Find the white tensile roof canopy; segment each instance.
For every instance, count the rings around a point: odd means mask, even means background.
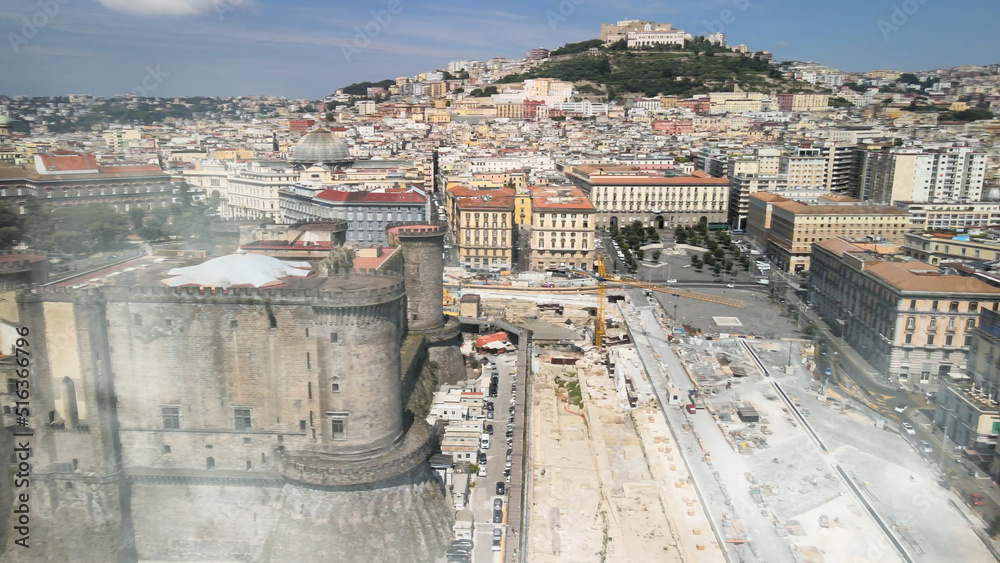
[[[294,277],[307,277],[311,272],[311,266],[308,262],[298,261],[286,261],[268,256],[255,254],[232,254],[208,260],[198,265],[170,269],[167,273],[173,277],[161,280],[163,284],[172,287],[192,286],[225,288],[237,286],[258,288],[284,284],[283,278]]]

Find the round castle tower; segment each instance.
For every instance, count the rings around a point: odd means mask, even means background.
[[[416,332],[428,332],[441,328],[445,323],[443,308],[443,261],[445,226],[434,224],[394,226],[388,229],[389,243],[402,246],[404,266],[404,276],[407,299],[407,321],[409,330]]]

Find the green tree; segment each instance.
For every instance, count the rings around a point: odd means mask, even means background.
[[[144,219],[146,215],[146,211],[140,207],[133,207],[128,212],[129,219],[132,224],[132,228],[135,230],[142,228]]]

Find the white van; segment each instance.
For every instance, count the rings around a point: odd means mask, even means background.
[[[489,449],[490,447],[490,435],[485,433],[481,435],[481,443],[480,448],[483,449]]]

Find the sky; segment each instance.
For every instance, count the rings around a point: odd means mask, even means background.
[[[694,35],[725,32],[728,43],[772,52],[777,60],[809,60],[851,72],[885,68],[908,71],[1000,62],[1000,36],[994,29],[1000,18],[1000,3],[992,0],[676,0],[663,2],[630,0],[509,0],[491,3],[447,0],[5,0],[0,5],[0,94],[38,96],[76,94],[108,96],[130,93],[161,97],[188,96],[275,95],[298,99],[319,99],[350,83],[413,75],[446,66],[450,60],[523,57],[528,49],[561,45],[599,37],[600,24],[631,18],[667,22]]]

